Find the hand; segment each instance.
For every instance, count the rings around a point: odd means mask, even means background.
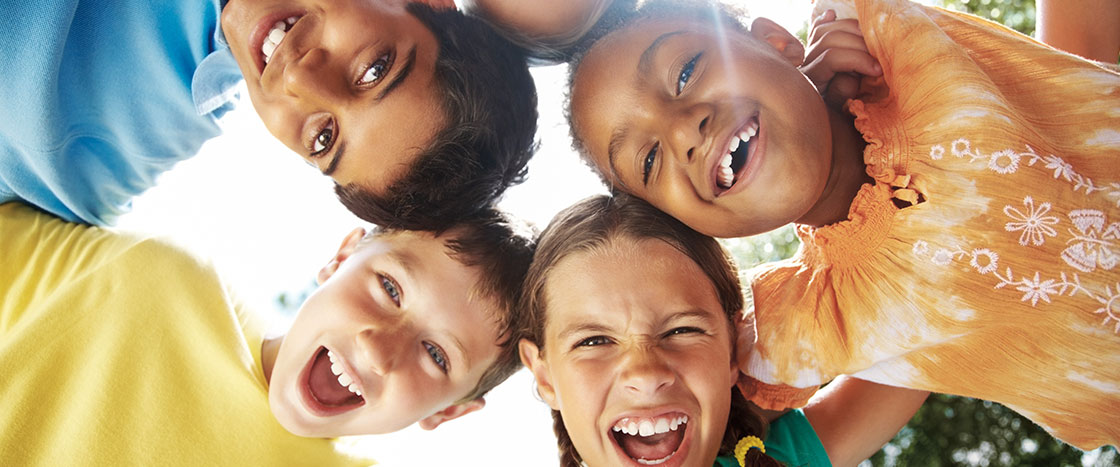
[[[840,108],[847,100],[856,96],[861,76],[878,76],[883,73],[876,59],[869,52],[856,19],[837,20],[835,11],[829,10],[813,20],[808,40],[808,51],[800,69],[817,88],[827,104]]]

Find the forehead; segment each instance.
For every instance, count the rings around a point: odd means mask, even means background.
[[[667,243],[654,239],[635,240],[627,238],[615,238],[601,248],[575,253],[563,259],[556,265],[546,281],[546,305],[549,315],[548,322],[562,325],[570,320],[581,320],[586,318],[607,319],[616,311],[628,310],[642,312],[638,317],[653,318],[661,314],[699,308],[722,314],[714,286],[696,263],[686,255]]]
[[[419,155],[433,144],[436,136],[448,123],[441,85],[436,75],[436,65],[439,55],[439,45],[435,36],[427,26],[412,15],[405,15],[394,27],[412,40],[402,40],[386,82],[392,89],[382,94],[381,90],[355,96],[345,110],[348,127],[341,130],[349,157],[341,157],[333,177],[341,186],[356,183],[380,194],[405,174],[416,162]]]

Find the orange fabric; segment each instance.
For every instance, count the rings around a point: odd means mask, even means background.
[[[881,383],[993,400],[1013,408],[1067,442],[1086,449],[1120,441],[1120,217],[1120,72],[1047,47],[1005,28],[974,17],[897,0],[855,0],[868,48],[881,63],[885,75],[863,82],[865,95],[848,103],[868,144],[864,158],[876,183],[864,187],[852,205],[850,220],[821,228],[799,227],[802,249],[791,260],[762,266],[752,277],[758,341],[743,371],[761,386],[784,384],[788,388],[747,389],[761,407],[774,409],[842,373]]]

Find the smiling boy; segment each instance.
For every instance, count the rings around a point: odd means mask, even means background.
[[[483,209],[508,186],[520,180],[534,144],[536,93],[521,50],[500,38],[480,21],[453,10],[435,11],[426,5],[399,0],[295,1],[246,0],[162,3],[149,9],[125,2],[87,2],[71,0],[7,5],[0,44],[11,57],[0,64],[0,73],[11,78],[0,84],[0,101],[10,116],[0,126],[0,202],[21,199],[68,220],[108,225],[129,209],[131,199],[156,183],[156,176],[197,152],[203,142],[219,134],[218,118],[231,109],[238,84],[244,79],[249,96],[270,133],[333,180],[346,205],[373,223],[414,228],[442,228]]]
[[[513,302],[533,251],[529,239],[515,234],[499,214],[480,215],[439,234],[405,231],[352,232],[319,276],[322,286],[306,301],[286,336],[263,337],[260,319],[240,306],[209,265],[165,242],[86,225],[69,223],[16,202],[0,205],[0,244],[6,256],[0,267],[0,406],[0,465],[369,465],[336,452],[330,437],[392,432],[417,422],[427,430],[483,407],[482,396],[520,366],[508,337]]]

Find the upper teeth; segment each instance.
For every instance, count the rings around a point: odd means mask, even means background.
[[[740,130],[739,134],[732,136],[729,146],[726,153],[720,160],[717,175],[717,181],[720,187],[725,188],[730,188],[733,184],[735,180],[735,175],[731,167],[733,160],[732,153],[738,149],[741,143],[745,141],[749,143],[751,139],[757,135],[757,121],[753,120],[747,126]]]
[[[269,31],[264,40],[261,49],[266,65],[271,59],[272,55],[276,49],[283,40],[287,32],[298,19],[298,17],[294,16],[282,21],[277,21]]]
[[[663,416],[651,419],[647,418],[636,419],[626,418],[620,419],[612,429],[615,432],[621,432],[632,436],[635,435],[647,437],[672,431],[676,431],[679,426],[687,423],[688,418],[684,415],[673,417]]]
[[[350,375],[346,373],[344,368],[339,360],[335,356],[332,351],[328,350],[328,357],[331,363],[330,369],[337,378],[339,384],[360,397],[361,393],[357,386]]]

